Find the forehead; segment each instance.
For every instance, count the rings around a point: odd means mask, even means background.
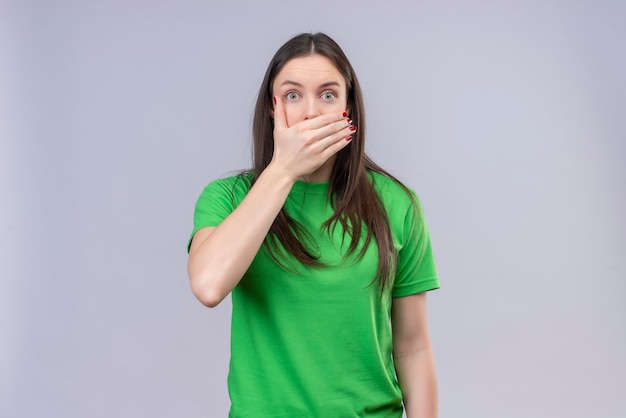
[[[273,83],[277,86],[286,81],[295,81],[301,84],[322,84],[331,81],[335,81],[345,86],[345,81],[343,76],[329,59],[321,55],[312,55],[310,56],[294,58],[288,61],[277,75]]]

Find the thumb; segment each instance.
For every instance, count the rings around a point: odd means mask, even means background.
[[[281,100],[280,100],[275,96],[273,97],[274,105],[274,124],[275,128],[280,129],[287,129],[288,127],[284,111],[283,105]]]

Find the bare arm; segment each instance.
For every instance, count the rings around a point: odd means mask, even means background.
[[[210,227],[199,230],[193,238],[189,252],[188,271],[192,292],[205,305],[211,307],[217,306],[239,282],[250,265],[287,197],[296,179],[311,173],[323,165],[326,161],[349,143],[345,139],[351,132],[347,118],[342,114],[329,114],[303,121],[288,128],[284,115],[282,104],[279,100],[275,108],[275,151],[272,161],[259,177],[240,205],[218,227]]]
[[[291,189],[293,180],[268,168],[264,171],[241,204],[217,227],[204,228],[197,231],[192,241],[189,253],[188,270],[192,292],[204,305],[211,307],[217,306],[237,284],[251,263]]]
[[[407,418],[437,418],[437,384],[433,353],[428,330],[426,292],[417,294],[393,299],[392,311],[393,343],[394,362],[403,397]]]

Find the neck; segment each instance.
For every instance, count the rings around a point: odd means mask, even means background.
[[[335,156],[334,155],[326,161],[323,165],[313,172],[305,176],[303,176],[302,180],[312,183],[322,183],[329,182],[332,172],[335,160]]]

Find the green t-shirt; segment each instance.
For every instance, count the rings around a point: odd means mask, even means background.
[[[343,243],[340,224],[331,234],[320,226],[333,214],[327,201],[328,183],[296,182],[285,203],[286,212],[310,231],[315,241],[315,250],[325,268],[307,268],[296,262],[294,268],[286,269],[277,264],[262,245],[245,275],[232,292],[231,356],[228,385],[231,402],[230,417],[244,418],[275,417],[321,417],[402,417],[402,395],[396,378],[392,356],[392,336],[390,319],[391,299],[439,288],[439,283],[426,224],[408,194],[393,180],[376,173],[369,173],[375,188],[381,197],[388,215],[397,252],[397,270],[393,286],[381,297],[377,284],[370,285],[377,272],[378,254],[376,244],[370,244],[363,258],[358,260],[359,249],[347,259],[343,257],[349,244],[349,237]],[[204,190],[196,204],[193,235],[200,228],[219,225],[244,198],[251,186],[247,176],[235,176],[211,182]]]

